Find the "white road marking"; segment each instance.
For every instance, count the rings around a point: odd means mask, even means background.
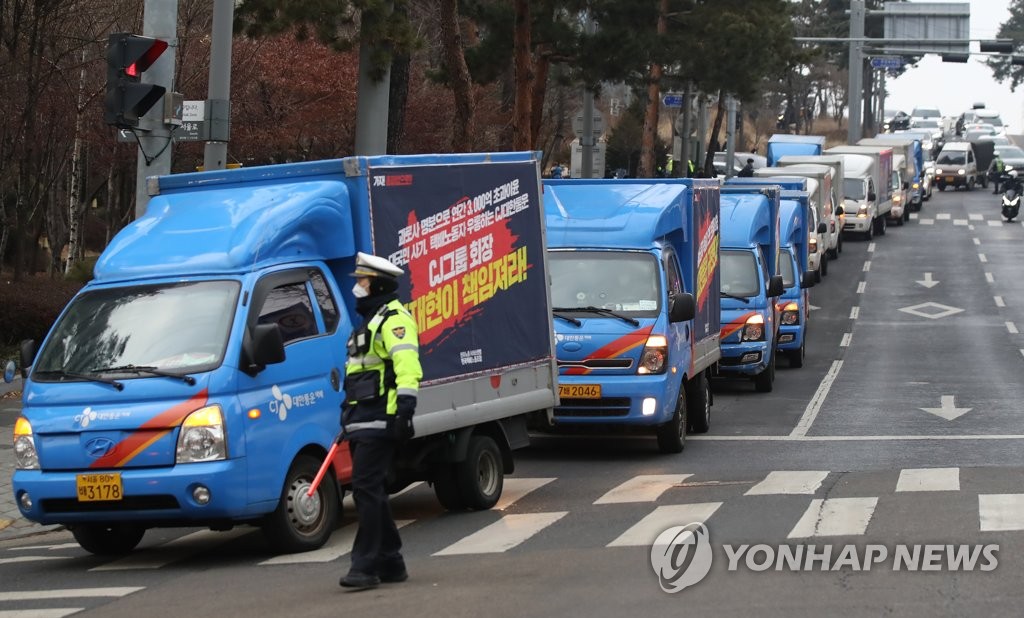
[[[1014,323],[1009,321],[1004,323],[1007,329],[1010,334],[1017,334],[1019,333],[1018,329]]]
[[[870,242],[867,248],[867,252],[870,253],[874,253],[876,244],[874,242]]]
[[[33,600],[54,599],[85,598],[120,597],[126,596],[144,589],[144,587],[96,587],[94,588],[60,589],[51,589],[28,591],[0,592],[0,602]]]
[[[858,286],[856,292],[860,294],[860,293],[864,293],[866,286],[866,281],[862,281],[857,284],[859,285]]]
[[[997,531],[1011,531],[1024,530],[1024,494],[979,494],[979,504],[980,531],[984,532]]]
[[[896,492],[945,491],[960,491],[959,467],[947,468],[902,469],[896,487]]]
[[[968,226],[968,220],[964,219],[954,219],[953,221],[953,225],[956,226]],[[971,229],[973,229],[973,226],[971,226]]]
[[[846,498],[814,499],[789,534],[788,538],[806,538],[813,537],[863,535],[868,526],[878,501],[876,496],[866,498]]]
[[[661,532],[670,527],[697,522],[705,522],[721,506],[722,502],[702,503],[660,506],[606,546],[611,547],[634,546],[650,546]]]
[[[124,558],[90,569],[89,572],[102,571],[157,569],[173,562],[179,561],[200,553],[211,550],[220,545],[245,535],[255,533],[254,529],[245,526],[226,531],[204,530],[192,533],[152,548],[140,550]]]
[[[22,546],[7,548],[8,551],[29,550],[56,550],[81,547],[77,542],[70,542],[72,543],[67,543],[47,545],[38,545]]]
[[[972,224],[971,223],[968,227],[969,231],[973,231],[975,230],[975,226]]]
[[[0,618],[62,618],[85,610],[85,608],[47,608],[45,609],[7,610],[0,610]]]
[[[858,319],[859,315],[859,306],[855,306],[851,308],[849,319],[854,320]]]
[[[612,489],[596,500],[593,504],[613,504],[643,502],[654,502],[668,489],[682,482],[692,474],[675,474],[673,475],[638,475]]]
[[[1004,307],[1006,306],[1004,301],[1002,297],[1000,296],[994,296],[994,300],[997,307]]]
[[[988,220],[987,223],[990,227],[1001,227],[1003,224],[1002,220]]]
[[[521,498],[533,491],[557,479],[554,478],[534,478],[528,477],[520,478],[510,477],[505,479],[502,491],[501,497],[492,509],[501,511],[508,508]]]
[[[984,215],[983,215],[979,213],[970,213],[968,216],[969,219],[973,221],[980,221],[984,220]]]
[[[994,278],[992,274],[993,273],[987,272],[985,274],[986,281],[989,283],[994,283]]]
[[[798,423],[789,436],[790,438],[799,437],[805,437],[819,412],[820,408],[828,394],[830,388],[843,364],[843,360],[835,360],[823,379],[811,400],[808,403]]]
[[[1023,357],[1024,355],[1024,349],[1020,349],[1020,351],[1022,355]]]
[[[433,554],[435,556],[492,553],[502,553],[519,545],[544,529],[558,521],[569,512],[563,512],[505,515],[498,521],[482,529]]]
[[[976,238],[973,238],[972,240],[975,245],[980,245],[980,239]]]
[[[951,214],[947,213],[939,213],[934,217],[938,220],[950,220],[951,218]]]
[[[922,225],[933,225],[934,223],[934,219],[928,218],[923,218],[919,220],[919,224]]]
[[[919,217],[918,213],[910,213],[909,217],[912,220],[918,219]]]
[[[346,526],[334,532],[325,545],[318,549],[312,551],[292,554],[283,554],[258,563],[260,565],[274,565],[308,563],[323,563],[330,562],[348,554],[352,549],[358,525],[354,523]],[[396,527],[400,529],[412,523],[415,520],[396,520]]]
[[[687,440],[710,441],[724,441],[809,442],[834,442],[851,441],[855,442],[874,441],[890,442],[895,441],[973,441],[1024,440],[1024,434],[1005,434],[947,435],[867,435],[831,436],[811,436],[790,434],[788,435],[733,435],[715,436],[699,435],[687,436]]]
[[[829,473],[828,471],[771,471],[764,480],[750,488],[744,495],[768,495],[791,494],[814,494]]]
[[[852,338],[852,333],[844,333],[844,334],[840,343],[840,347],[847,347],[850,345]]]
[[[60,556],[35,556],[30,555],[26,556],[20,556],[13,558],[6,558],[0,559],[0,565],[9,564],[40,561],[53,560],[59,560],[66,559],[66,557]]]
[[[979,253],[979,258],[982,263],[987,263],[988,260],[987,259],[986,255],[983,253]]]
[[[866,272],[870,271],[871,266],[871,262],[870,260],[865,262],[862,268],[862,272]]]

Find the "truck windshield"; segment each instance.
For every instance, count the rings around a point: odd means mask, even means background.
[[[856,200],[865,200],[864,184],[861,179],[853,178],[848,179],[844,179],[843,189],[845,199]]]
[[[796,282],[795,273],[793,263],[794,257],[789,249],[783,249],[781,253],[780,264],[780,275],[782,276],[784,288],[791,288]]]
[[[641,252],[609,251],[550,251],[549,258],[552,304],[562,312],[571,312],[573,308],[596,307],[611,310],[628,317],[656,317],[661,307],[661,288],[658,264],[654,255]]]
[[[198,282],[99,289],[84,293],[75,299],[57,324],[35,363],[33,378],[39,381],[56,380],[69,373],[88,374],[115,373],[128,378],[148,378],[159,372],[178,374],[205,371],[218,367],[223,359],[240,286],[236,281],[203,281]],[[135,366],[153,371],[101,371],[107,368]]]
[[[941,152],[936,162],[938,165],[962,165],[966,163],[966,154],[962,151],[955,151],[953,152]]]
[[[760,286],[758,272],[758,267],[753,254],[749,251],[739,250],[722,250],[720,254],[721,264],[721,283],[720,290],[726,295],[743,298],[755,296],[760,292]]]

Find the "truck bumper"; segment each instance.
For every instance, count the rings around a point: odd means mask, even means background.
[[[843,229],[844,232],[851,232],[864,233],[868,231],[873,223],[872,218],[868,217],[851,217],[846,220]]]
[[[89,522],[118,521],[151,522],[155,525],[183,525],[215,520],[242,519],[259,514],[248,512],[246,467],[244,458],[232,460],[178,465],[171,468],[125,469],[120,471],[124,497],[121,501],[85,502],[77,501],[76,474],[94,472],[112,472],[91,470],[59,471],[20,470],[14,473],[12,482],[15,498],[23,517],[42,524],[68,524]],[[199,505],[191,495],[199,485],[209,489],[210,499],[206,505]],[[32,503],[28,508],[23,504],[25,495]]]
[[[554,425],[625,425],[648,426],[663,424],[671,419],[675,409],[679,386],[672,387],[671,380],[680,374],[667,373],[662,375],[636,376],[559,376],[559,385],[599,385],[601,389],[599,398],[562,398],[560,404],[554,408]]]
[[[777,349],[785,351],[792,350],[797,350],[803,345],[805,324],[791,326],[783,325],[779,327]]]
[[[741,343],[721,344],[722,355],[719,364],[719,372],[723,374],[736,374],[753,376],[759,374],[766,369],[770,360],[770,350],[767,342],[745,342]]]
[[[896,220],[901,219],[904,215],[904,208],[906,208],[902,205],[893,205],[890,211],[887,216],[891,220]]]

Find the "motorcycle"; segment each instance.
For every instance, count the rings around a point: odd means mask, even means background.
[[[1004,181],[1004,190],[1001,201],[1002,205],[1002,215],[1009,223],[1019,215],[1021,198],[1021,185],[1014,170]]]

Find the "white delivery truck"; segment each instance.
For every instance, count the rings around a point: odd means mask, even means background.
[[[820,200],[829,204],[827,211],[831,214],[825,219],[829,227],[829,244],[825,251],[830,259],[837,259],[842,250],[842,231],[846,215],[844,210],[842,189],[844,181],[844,164],[842,155],[819,155],[815,156],[786,156],[781,158],[777,165],[786,169],[788,174],[798,174],[819,179]]]
[[[891,176],[893,151],[891,147],[862,146],[843,145],[828,149],[826,154],[839,154],[844,156],[844,200],[852,206],[844,209],[855,216],[847,216],[843,232],[860,233],[870,240],[875,234],[884,236],[887,226],[886,222],[892,208]]]

